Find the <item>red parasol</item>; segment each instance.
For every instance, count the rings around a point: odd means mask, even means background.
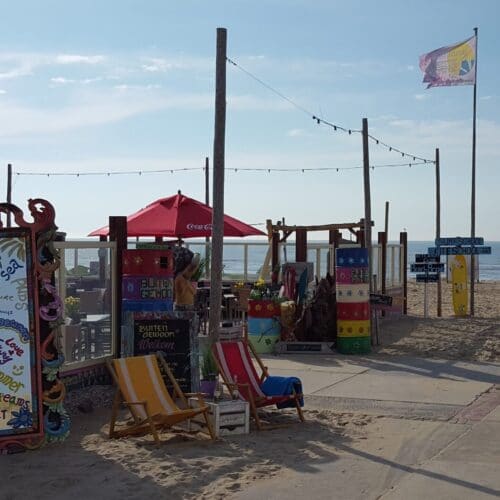
[[[177,238],[206,237],[212,235],[212,208],[205,204],[184,195],[179,191],[177,195],[157,200],[135,213],[127,217],[127,232],[129,237],[173,237]],[[266,236],[263,232],[228,215],[224,215],[224,236],[231,237],[258,236]],[[106,226],[89,233],[89,236],[107,236],[110,229]]]

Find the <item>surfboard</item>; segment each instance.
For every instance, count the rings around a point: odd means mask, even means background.
[[[467,286],[467,268],[465,256],[461,255],[456,255],[451,259],[452,283],[452,298],[455,315],[460,316],[466,316],[467,314],[468,301]]]

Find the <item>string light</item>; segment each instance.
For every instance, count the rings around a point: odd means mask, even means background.
[[[291,104],[296,108],[308,115],[318,124],[323,124],[333,128],[334,131],[342,131],[352,135],[352,133],[362,133],[361,130],[346,128],[323,119],[317,116],[282,93],[256,76],[228,57],[225,59],[231,64],[266,88]],[[390,152],[394,151],[400,153],[404,159],[404,156],[412,157],[414,161],[420,160],[426,163],[435,163],[435,160],[429,160],[419,156],[407,153],[398,148],[396,148],[385,143],[370,134],[367,136],[378,145],[386,147]]]
[[[87,177],[92,176],[108,176],[133,174],[138,175],[169,172],[173,174],[177,172],[188,171],[205,171],[204,167],[192,168],[170,169],[153,170],[131,171],[97,172],[13,172],[17,176],[73,176],[77,177],[83,176]],[[362,166],[352,166],[350,167],[326,167],[282,168],[241,168],[227,167],[225,171],[237,173],[238,171],[253,172],[265,172],[269,173],[274,172],[320,172],[348,170],[362,169]],[[429,164],[429,161],[416,161],[411,163],[398,163],[374,165],[370,165],[370,169],[386,168],[409,167]]]
[[[434,164],[436,162],[433,160],[427,159],[416,155],[405,152],[388,144],[385,143],[379,139],[369,134],[368,137],[376,144],[383,147],[387,148],[389,152],[393,152],[400,153],[402,157],[413,158],[413,161],[419,160],[421,162]]]
[[[227,62],[237,68],[251,78],[290,104],[310,117],[319,124],[323,124],[329,126],[335,130],[335,131],[340,130],[347,133],[351,134],[352,131],[357,132],[362,132],[359,130],[354,130],[343,127],[337,124],[332,123],[317,116],[307,109],[293,100],[288,97],[249,71],[244,68],[233,60],[228,57],[226,57]]]

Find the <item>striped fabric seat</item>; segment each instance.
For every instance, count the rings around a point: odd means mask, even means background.
[[[225,383],[231,392],[237,390],[241,398],[248,402],[258,430],[263,428],[257,409],[265,406],[282,404],[288,401],[293,401],[297,410],[300,420],[305,421],[300,405],[303,395],[294,393],[294,394],[267,396],[262,389],[262,385],[269,375],[266,368],[250,343],[245,340],[225,341],[215,342],[211,348],[220,373]],[[256,361],[262,373],[258,375],[253,359]]]
[[[207,416],[208,407],[204,403],[201,394],[197,394],[199,401],[199,408],[192,409],[187,407],[187,394],[183,393],[164,359],[160,356],[148,355],[113,360],[108,366],[118,389],[113,408],[109,437],[122,437],[128,435],[150,432],[157,443],[159,443],[158,428],[167,428],[200,414],[204,415],[208,431],[213,440],[214,434]],[[122,402],[128,407],[136,424],[123,429],[115,430],[116,419],[119,406]],[[174,395],[187,409],[180,409],[168,391],[163,380],[158,362],[159,360],[174,389]]]

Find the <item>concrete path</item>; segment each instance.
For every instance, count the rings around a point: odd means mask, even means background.
[[[271,374],[299,376],[303,382],[307,407],[386,416],[374,422],[368,439],[338,445],[338,460],[320,464],[312,472],[286,471],[279,477],[258,483],[233,497],[240,500],[263,498],[268,499],[411,499],[471,499],[498,498],[500,494],[500,389],[500,366],[488,363],[470,363],[432,359],[371,356],[356,357],[320,355],[297,355],[284,357],[266,357],[265,362]]]

